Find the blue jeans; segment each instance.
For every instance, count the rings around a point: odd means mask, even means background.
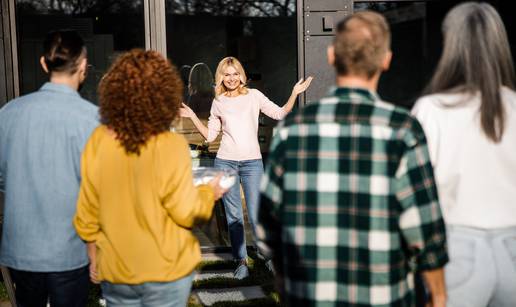
[[[46,307],[49,300],[51,307],[79,307],[86,306],[87,302],[89,283],[89,273],[88,266],[80,268],[74,270],[59,272],[36,272],[22,271],[10,268],[10,273],[16,288],[15,292],[18,307]]]
[[[102,292],[108,307],[136,307],[145,306],[152,307],[156,306],[165,307],[185,307],[187,303],[191,288],[194,273],[178,280],[170,282],[148,282],[136,285],[116,284],[108,282],[102,282],[101,285]]]
[[[235,170],[237,174],[236,182],[222,198],[225,210],[232,250],[233,257],[237,260],[241,260],[246,258],[247,254],[244,227],[244,221],[242,205],[240,194],[240,181],[242,184],[250,223],[253,231],[256,223],[259,202],[260,188],[260,183],[263,172],[263,164],[261,159],[237,161],[220,159],[216,158],[214,162],[215,167],[221,169],[227,168]]]
[[[485,230],[459,226],[447,225],[447,235],[450,261],[445,267],[445,274],[448,298],[447,306],[452,307],[512,307],[516,306],[516,227]]]

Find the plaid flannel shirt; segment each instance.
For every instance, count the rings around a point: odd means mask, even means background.
[[[414,306],[415,300],[412,271],[442,268],[448,259],[445,243],[445,231],[424,132],[418,122],[404,110],[382,101],[373,93],[363,89],[337,88],[332,95],[302,108],[291,114],[279,125],[272,143],[268,161],[262,183],[262,194],[257,229],[258,247],[266,254],[272,253],[278,274],[284,281],[283,299],[289,306]]]

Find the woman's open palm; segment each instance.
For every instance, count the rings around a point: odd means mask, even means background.
[[[293,89],[293,93],[297,95],[298,95],[304,92],[309,87],[311,82],[314,79],[312,78],[314,77],[310,76],[303,81],[303,79],[301,79],[294,85]]]
[[[194,111],[188,106],[184,103],[182,103],[182,106],[179,111],[180,111],[179,113],[181,117],[190,118],[194,117],[195,115]]]

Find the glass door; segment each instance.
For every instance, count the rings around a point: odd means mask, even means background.
[[[209,1],[183,0],[166,0],[166,35],[167,55],[181,72],[185,85],[184,101],[193,109],[202,121],[207,122],[213,98],[214,75],[218,62],[225,57],[234,56],[242,62],[248,78],[249,87],[258,89],[277,104],[284,105],[291,93],[292,87],[297,80],[297,33],[296,0],[271,0],[253,1],[231,0]],[[184,134],[193,148],[201,149],[201,156],[194,159],[194,164],[207,165],[211,164],[219,145],[220,138],[207,146],[189,119],[183,119],[176,124],[176,131]],[[217,204],[215,211],[215,217],[211,223],[199,229],[198,234],[202,247],[225,246],[229,244],[227,235],[225,218],[222,204]],[[266,157],[275,122],[263,116],[259,120],[260,124],[258,138],[263,157]],[[248,231],[248,243],[252,242],[252,235]]]

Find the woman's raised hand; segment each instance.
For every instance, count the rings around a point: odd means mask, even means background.
[[[314,79],[312,78],[314,77],[310,76],[303,81],[303,79],[301,79],[294,85],[293,89],[293,93],[296,95],[298,95],[304,92],[309,87],[311,82]]]
[[[184,103],[182,103],[182,106],[179,111],[180,111],[179,113],[181,117],[190,118],[194,118],[192,117],[196,116],[192,109]]]

